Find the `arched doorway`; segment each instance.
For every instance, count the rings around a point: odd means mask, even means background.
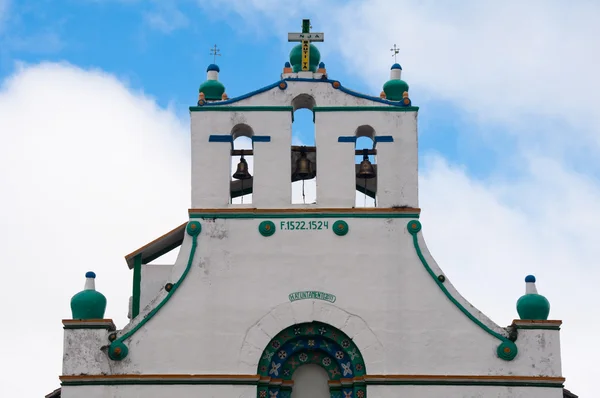
[[[305,373],[316,375],[313,368],[304,366],[311,365],[320,366],[326,373],[330,398],[366,398],[366,388],[363,377],[366,373],[363,357],[353,341],[341,331],[327,324],[319,322],[310,322],[291,326],[280,332],[271,340],[263,352],[258,367],[258,373],[260,377],[257,394],[258,398],[290,398],[303,397],[306,391],[295,390],[295,381],[298,381],[298,388],[314,389],[318,390],[319,380],[315,380],[315,384],[303,381],[303,378],[308,377]],[[296,371],[300,372],[296,377]]]
[[[299,367],[293,374],[292,379],[294,383],[291,395],[291,398],[330,398],[330,394],[328,382],[329,376],[326,370],[321,366],[314,364],[307,364]]]

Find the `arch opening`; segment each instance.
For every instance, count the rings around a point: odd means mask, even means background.
[[[366,398],[366,390],[365,385],[347,381],[359,379],[366,374],[364,360],[358,348],[348,336],[333,326],[319,322],[311,322],[291,326],[277,334],[268,344],[261,356],[258,367],[258,372],[260,380],[257,393],[259,398],[275,396],[283,398],[302,397],[316,386],[310,385],[297,387],[294,381],[305,376],[296,376],[296,371],[306,365],[314,365],[323,369],[326,373],[329,396],[334,396],[343,393],[348,396]]]
[[[356,138],[355,145],[355,161],[356,183],[356,192],[355,207],[376,207],[377,189],[377,164],[375,142],[376,133],[372,126],[366,125],[361,125],[356,130],[354,134]]]
[[[291,157],[291,178],[292,204],[315,204],[317,200],[316,194],[317,174],[316,143],[314,116],[312,109],[314,105],[314,98],[306,94],[299,94],[292,102],[294,108],[292,128]]]
[[[231,131],[232,141],[231,158],[231,162],[230,203],[235,204],[252,204],[254,166],[253,139],[254,133],[251,127],[245,124],[236,124]]]
[[[316,107],[316,102],[313,96],[306,94],[298,94],[293,100],[292,98],[291,104],[293,108],[293,112],[294,112],[300,109],[308,109],[312,112],[315,105]]]
[[[330,393],[328,383],[329,378],[326,370],[322,366],[315,364],[307,364],[299,367],[292,377],[294,387],[292,390],[291,398],[330,398]]]

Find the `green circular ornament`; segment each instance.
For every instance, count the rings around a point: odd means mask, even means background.
[[[264,221],[259,224],[259,225],[258,229],[261,234],[262,235],[266,237],[271,236],[275,233],[276,229],[275,224],[271,221]]]
[[[417,220],[412,220],[408,222],[407,227],[408,231],[412,234],[414,234],[418,233],[421,229],[422,228],[421,223]]]
[[[518,348],[514,342],[506,340],[499,345],[497,349],[497,356],[501,359],[509,361],[513,360],[516,356],[518,352]]]
[[[197,221],[193,221],[189,222],[186,228],[187,233],[191,236],[196,236],[200,234],[201,230],[201,224]]]
[[[216,80],[208,80],[203,82],[199,88],[199,92],[204,93],[206,100],[221,100],[222,96],[225,91],[224,85],[220,82]]]
[[[119,341],[115,341],[110,344],[108,351],[109,358],[116,361],[119,361],[127,357],[128,353],[128,347],[123,343]]]
[[[290,53],[290,62],[294,73],[302,71],[302,46],[303,45],[299,44],[293,47]],[[309,57],[309,70],[312,72],[316,72],[320,61],[320,53],[318,49],[314,44],[310,44]]]
[[[517,311],[521,319],[530,320],[547,320],[550,309],[550,303],[545,297],[539,294],[526,294],[519,298],[517,305]]]
[[[349,226],[346,222],[342,220],[339,220],[333,223],[333,231],[336,235],[341,236],[343,236],[347,234],[349,230]]]

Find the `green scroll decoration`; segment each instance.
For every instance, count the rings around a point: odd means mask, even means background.
[[[119,361],[127,357],[129,350],[124,341],[133,336],[136,332],[153,318],[158,312],[171,298],[175,293],[180,285],[183,283],[191,268],[197,246],[197,239],[201,231],[201,224],[197,221],[192,221],[187,224],[186,231],[192,237],[193,241],[187,265],[183,273],[177,282],[173,284],[164,299],[154,308],[134,327],[129,331],[111,342],[108,349],[109,358],[116,361]]]
[[[451,302],[464,314],[473,322],[490,335],[500,340],[501,344],[497,348],[497,356],[501,359],[508,361],[510,361],[514,359],[518,353],[518,349],[515,343],[510,340],[506,337],[494,331],[484,324],[472,314],[459,302],[453,297],[444,285],[445,277],[443,281],[435,274],[425,259],[419,245],[417,234],[421,231],[422,227],[421,223],[417,220],[412,220],[408,222],[407,227],[408,232],[412,235],[414,248],[422,264],[428,273],[437,285]]]

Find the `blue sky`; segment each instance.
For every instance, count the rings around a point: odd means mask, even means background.
[[[0,233],[9,281],[25,281],[44,298],[1,309],[16,324],[31,324],[27,314],[38,313],[37,324],[15,337],[9,328],[0,332],[0,339],[14,339],[7,352],[21,374],[40,374],[39,384],[24,387],[17,377],[4,389],[23,396],[41,396],[57,385],[61,354],[61,319],[69,316],[68,300],[83,284],[82,274],[91,269],[98,273],[98,286],[109,299],[107,314],[123,328],[132,277],[121,257],[183,222],[189,205],[189,107],[197,101],[198,86],[205,80],[210,48],[216,43],[223,54],[217,59],[228,96],[236,96],[277,81],[292,46],[287,40],[287,32],[299,30],[302,18],[311,18],[314,30],[325,31],[326,42],[318,45],[330,77],[355,90],[378,96],[393,61],[389,48],[398,44],[404,79],[410,84],[411,99],[419,110],[420,198],[425,238],[437,262],[463,295],[500,325],[508,325],[516,315],[514,304],[524,290],[523,276],[532,273],[538,278],[538,289],[550,299],[552,318],[564,320],[561,341],[567,386],[582,396],[594,396],[595,361],[600,351],[593,343],[600,323],[587,309],[600,307],[597,292],[600,220],[600,80],[597,70],[600,63],[600,6],[597,2],[545,0],[518,1],[466,0],[454,3],[429,0],[307,0],[290,4],[274,0],[175,0],[168,3],[152,0],[0,0],[0,185],[6,193]],[[0,302],[7,303],[20,293],[20,282],[0,289]],[[31,250],[31,224],[43,225],[44,239],[35,239],[36,250]],[[310,121],[296,128],[305,142]],[[100,252],[90,245],[103,241]]]
[[[164,107],[170,106],[185,118],[187,107],[197,101],[197,88],[206,77],[205,68],[213,60],[208,51],[216,43],[223,54],[216,59],[221,68],[220,80],[225,84],[230,97],[240,95],[276,81],[293,45],[286,42],[286,35],[267,29],[258,29],[244,22],[244,18],[230,12],[220,16],[189,1],[183,1],[174,6],[161,6],[159,2],[125,1],[65,1],[56,2],[44,1],[21,1],[12,3],[1,39],[3,51],[0,66],[0,79],[10,75],[15,69],[15,62],[36,63],[42,61],[68,62],[83,68],[97,68],[114,75],[127,82],[132,89],[142,91]],[[463,163],[474,175],[485,175],[494,165],[496,152],[485,143],[468,134],[472,126],[460,110],[446,102],[433,99],[427,102],[419,101],[418,86],[411,90],[415,97],[414,103],[423,107],[420,128],[420,148],[422,152],[437,151],[453,162]],[[333,43],[319,43],[330,76],[355,90],[377,96],[381,90],[348,72]],[[305,142],[310,142],[308,117],[300,117],[294,132]],[[394,59],[388,50],[388,63],[380,63],[382,87]],[[291,20],[288,31],[299,31],[303,15]],[[403,64],[409,85],[411,65],[403,62],[401,51],[397,60]],[[396,42],[402,47],[402,39],[393,37],[385,42],[390,49]],[[336,32],[326,32],[327,36],[335,37]],[[312,30],[323,28],[317,25]]]

